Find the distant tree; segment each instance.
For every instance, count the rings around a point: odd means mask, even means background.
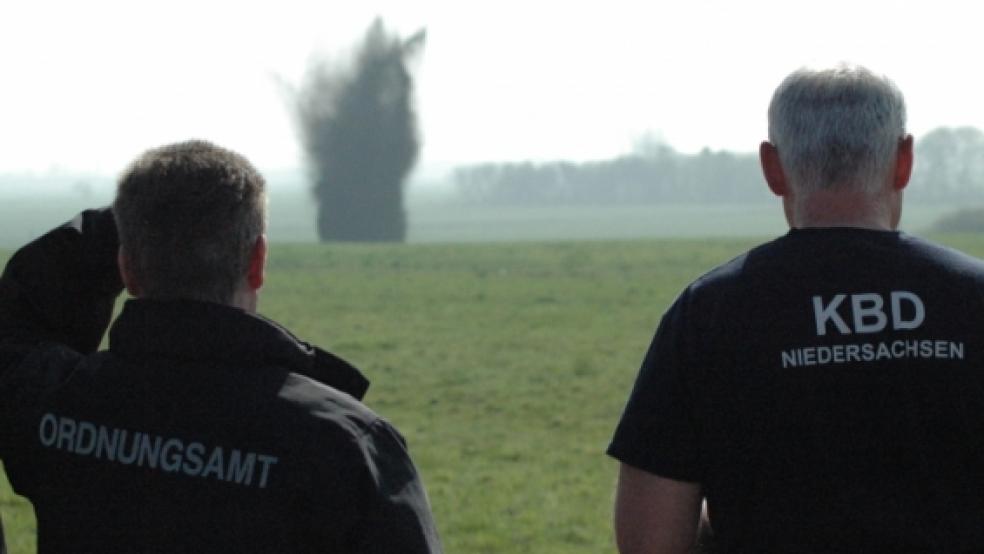
[[[317,226],[321,241],[403,241],[406,233],[406,218],[403,203],[403,183],[416,162],[419,151],[419,141],[412,95],[412,77],[407,66],[409,59],[420,52],[426,38],[422,29],[406,40],[388,32],[378,17],[365,34],[351,67],[341,68],[321,60],[310,67],[305,81],[293,97],[309,171],[318,205]]]
[[[677,202],[724,203],[773,201],[763,183],[757,155],[747,153],[715,152],[706,148],[696,155],[681,154],[658,142],[640,143],[633,153],[606,160],[598,160],[578,163],[561,161],[536,164],[525,162],[488,163],[455,168],[453,176],[460,199],[473,203],[500,204],[623,204]]]
[[[963,199],[981,196],[984,192],[984,133],[973,127],[940,127],[931,131],[919,139],[915,147],[916,162],[912,179],[913,192],[932,198]]]
[[[665,140],[661,133],[650,131],[646,131],[633,140],[632,153],[639,156],[647,158],[660,158],[674,155],[675,151]]]
[[[452,175],[461,200],[472,203],[499,204],[627,204],[672,202],[709,204],[775,202],[764,183],[757,154],[703,149],[695,154],[677,153],[657,135],[648,132],[636,140],[632,153],[610,159],[585,162],[506,162],[457,167]],[[974,127],[936,128],[921,138],[915,146],[916,161],[910,190],[914,197],[952,202],[974,201],[980,203],[984,198],[984,132]],[[975,212],[963,218],[973,218],[980,213]]]

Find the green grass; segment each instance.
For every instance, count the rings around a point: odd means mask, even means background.
[[[377,381],[366,401],[402,429],[423,472],[448,552],[610,552],[610,507],[615,465],[602,454],[645,347],[663,309],[684,282],[741,249],[745,243],[729,242],[654,242],[461,245],[281,247],[273,252],[270,284],[263,301],[266,313],[361,365]]]
[[[648,342],[663,310],[687,282],[714,265],[733,257],[756,240],[673,240],[461,245],[274,245],[260,311],[288,326],[301,336],[335,351],[360,366],[373,381],[366,403],[393,421],[403,432],[425,480],[447,553],[597,553],[614,551],[610,520],[616,464],[603,454]],[[0,505],[13,554],[33,552],[33,521],[29,507],[0,485]],[[948,237],[945,242],[984,255],[984,238]]]
[[[0,463],[0,514],[3,520],[6,540],[9,554],[23,554],[35,552],[35,520],[30,504],[24,499],[13,494],[3,469],[2,463]]]

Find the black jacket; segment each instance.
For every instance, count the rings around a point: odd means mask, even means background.
[[[339,358],[303,342],[273,322],[235,308],[202,302],[129,300],[111,328],[108,351],[94,352],[111,318],[113,301],[122,289],[115,264],[115,228],[109,211],[92,211],[17,251],[0,280],[0,454],[15,491],[31,500],[37,514],[39,552],[302,552],[429,553],[441,551],[424,490],[398,431],[359,402],[369,383],[357,370]]]

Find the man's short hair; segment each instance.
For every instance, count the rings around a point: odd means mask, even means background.
[[[241,155],[204,141],[193,140],[152,149],[140,156],[121,176],[113,209],[123,250],[130,270],[140,287],[141,296],[162,299],[187,299],[229,303],[245,278],[252,249],[265,227],[266,209],[265,182],[257,170]]]
[[[801,69],[788,76],[775,91],[769,107],[769,141],[777,148],[782,165],[793,187],[805,191],[840,187],[872,192],[883,183],[896,159],[900,139],[905,136],[906,110],[903,95],[893,82],[862,67],[842,65],[832,69],[820,70]]]

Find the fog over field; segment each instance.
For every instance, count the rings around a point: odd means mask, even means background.
[[[692,237],[771,237],[785,232],[786,226],[779,201],[767,196],[760,202],[724,204],[693,203],[569,205],[487,205],[463,203],[446,187],[418,184],[409,188],[407,197],[408,243],[543,241]],[[113,196],[112,178],[57,178],[44,186],[37,185],[22,188],[0,187],[0,248],[9,249],[17,247],[56,225],[69,219],[80,210],[109,204]],[[316,243],[315,204],[308,190],[299,179],[289,179],[275,173],[270,178],[268,236],[273,243]],[[919,234],[926,232],[939,217],[959,208],[956,202],[928,203],[912,201],[905,205],[902,230]]]
[[[408,243],[623,239],[681,237],[766,237],[781,234],[786,228],[780,201],[767,190],[755,153],[704,149],[697,153],[682,153],[655,136],[638,142],[630,151],[610,158],[585,161],[558,160],[537,163],[528,160],[453,164],[420,164],[403,187]],[[901,229],[918,234],[930,230],[939,219],[961,209],[984,206],[984,132],[975,127],[940,127],[916,139],[916,165],[907,191]],[[60,170],[44,172],[0,173],[0,248],[16,247],[85,208],[107,205],[114,198],[114,175]],[[261,169],[268,182],[270,213],[268,235],[273,242],[307,243],[317,241],[317,206],[309,174],[301,169]],[[974,224],[976,211],[964,217]],[[976,223],[966,230],[981,230]]]
[[[112,197],[112,177],[145,148],[195,137],[206,139],[244,154],[264,172],[270,182],[270,239],[280,242],[316,241],[316,205],[308,190],[316,185],[302,169],[307,157],[296,111],[289,100],[313,67],[348,68],[377,20],[390,37],[417,44],[405,67],[420,152],[406,191],[408,242],[448,242],[775,235],[786,229],[777,203],[762,183],[754,151],[767,134],[766,113],[770,96],[781,79],[796,67],[854,61],[893,78],[908,99],[908,130],[916,136],[917,163],[902,222],[903,229],[919,233],[955,207],[984,205],[984,115],[978,104],[984,83],[973,70],[978,49],[974,7],[958,0],[944,0],[899,11],[890,2],[827,2],[823,8],[767,0],[643,3],[619,0],[602,4],[573,4],[504,2],[458,6],[443,2],[378,0],[356,3],[290,2],[284,5],[175,1],[166,10],[105,0],[76,5],[41,0],[9,5],[0,19],[0,48],[17,53],[5,67],[7,87],[0,109],[0,248],[16,246],[85,207],[104,204]],[[339,89],[348,74],[329,71]],[[226,25],[228,13],[236,13],[237,25]],[[893,25],[880,24],[891,12]]]

